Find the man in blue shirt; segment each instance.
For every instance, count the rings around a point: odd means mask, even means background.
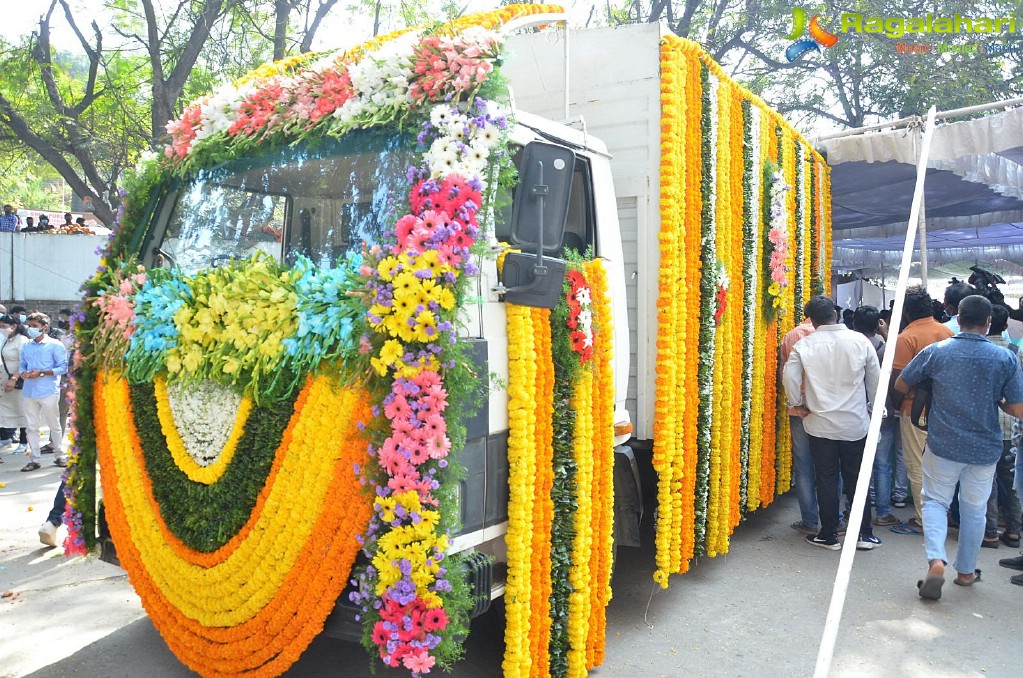
[[[19,224],[19,217],[14,213],[13,206],[6,204],[3,207],[3,213],[0,217],[0,232],[15,232]]]
[[[1016,417],[1023,416],[1023,379],[1017,355],[991,343],[986,337],[991,321],[991,303],[979,294],[964,297],[957,308],[960,334],[926,347],[901,371],[895,389],[906,394],[926,379],[932,379],[932,400],[927,417],[928,436],[922,466],[923,473],[922,508],[925,548],[929,566],[926,577],[918,582],[919,595],[925,599],[940,599],[946,561],[947,512],[959,482],[960,528],[955,567],[957,573],[954,584],[970,586],[981,577],[976,565],[984,533],[987,502],[997,462],[1002,453],[1002,431],[999,423],[998,407]]]
[[[56,455],[55,462],[56,466],[67,466],[62,449],[63,432],[59,416],[59,400],[61,375],[67,374],[67,351],[61,342],[48,336],[50,318],[43,313],[31,313],[27,319],[27,331],[32,341],[22,348],[20,360],[20,376],[25,380],[22,392],[31,460],[21,471],[26,472],[40,469],[41,453],[39,430],[43,424],[49,428],[50,441]]]

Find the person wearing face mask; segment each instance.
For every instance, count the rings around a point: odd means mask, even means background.
[[[25,328],[18,323],[16,318],[6,314],[0,317],[0,337],[4,342],[0,352],[2,367],[0,371],[0,426],[0,448],[4,449],[11,445],[16,433],[28,425],[24,409],[22,391],[18,387],[18,380],[20,376],[20,357],[22,348],[30,342]]]
[[[63,431],[59,417],[60,377],[67,373],[67,352],[61,342],[48,336],[50,320],[46,314],[36,312],[29,315],[26,330],[31,342],[22,348],[20,363],[21,375],[24,380],[23,395],[25,412],[28,424],[28,438],[31,461],[20,470],[24,472],[38,470],[41,466],[41,450],[39,432],[40,426],[48,426],[50,442],[56,456],[54,463],[58,466],[67,466],[62,450]]]
[[[28,310],[24,306],[18,305],[14,305],[9,309],[9,314],[15,317],[20,325],[25,325],[28,317]]]

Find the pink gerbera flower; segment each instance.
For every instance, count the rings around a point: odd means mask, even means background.
[[[425,650],[420,650],[417,652],[406,655],[403,659],[403,663],[406,668],[414,672],[421,673],[429,673],[435,663],[435,659]]]

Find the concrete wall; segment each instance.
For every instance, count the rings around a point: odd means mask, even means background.
[[[22,302],[29,300],[40,302],[67,302],[80,298],[79,287],[94,274],[100,260],[97,250],[107,244],[107,236],[0,233],[0,300],[7,302]]]

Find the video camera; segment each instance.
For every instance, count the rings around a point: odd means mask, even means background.
[[[976,265],[969,268],[973,272],[967,281],[976,288],[979,294],[987,298],[991,303],[1006,306],[1002,292],[997,288],[996,284],[1005,284],[1006,282],[1002,277],[995,273],[990,272]]]

